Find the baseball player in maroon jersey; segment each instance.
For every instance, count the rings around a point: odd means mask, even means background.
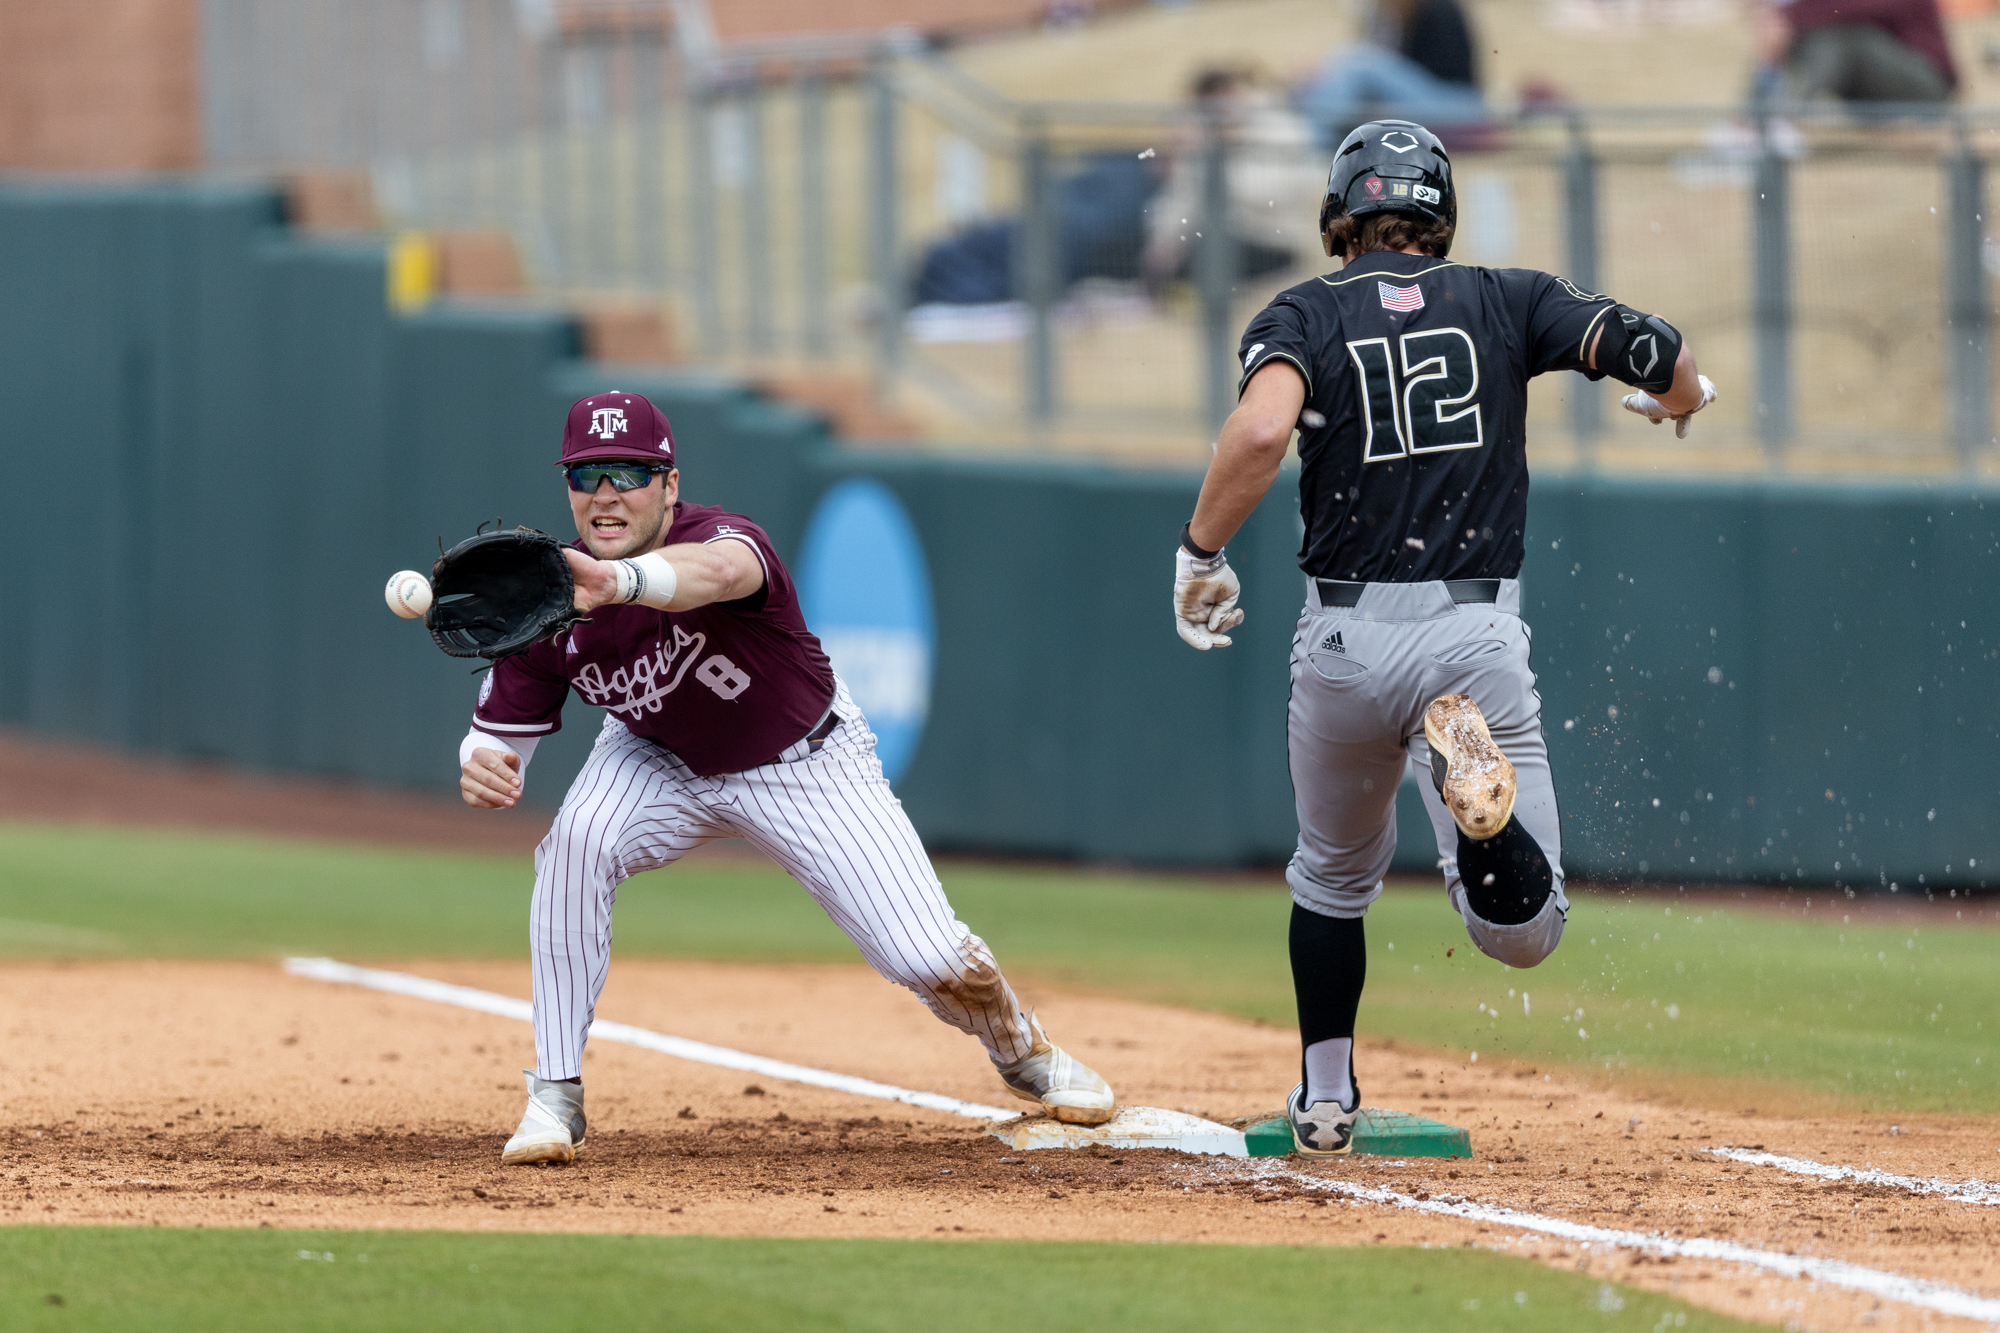
[[[480,809],[515,806],[537,741],[557,731],[569,692],[607,711],[598,741],[536,853],[531,933],[537,1068],[529,1075],[527,1112],[501,1155],[507,1164],[571,1160],[586,1138],[580,1060],[608,967],[613,899],[624,878],[669,864],[707,840],[740,836],[772,856],[805,887],[882,975],[911,989],[940,1019],[980,1039],[1008,1090],[1064,1121],[1098,1124],[1113,1114],[1113,1090],[1095,1073],[1052,1044],[1000,972],[987,945],[956,918],[917,836],[885,779],[867,723],[804,621],[793,581],[763,530],[746,517],[681,500],[669,422],[645,397],[615,391],[580,400],[569,411],[560,455],[580,540],[566,552],[576,582],[576,606],[591,617],[497,665],[482,683],[471,729],[461,746],[463,798]]]

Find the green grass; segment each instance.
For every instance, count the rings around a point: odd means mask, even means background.
[[[1576,900],[1563,947],[1539,969],[1512,972],[1476,953],[1438,888],[1409,886],[1387,892],[1368,917],[1372,972],[1361,1015],[1362,1031],[1490,1057],[1774,1081],[1882,1111],[2000,1111],[2000,1074],[1983,1021],[2000,1010],[2000,971],[1990,964],[2000,932],[1986,925],[1952,929],[1841,922],[1839,912],[1782,918],[1741,907],[1687,909],[1660,898],[1593,895]],[[527,859],[370,850],[188,834],[104,833],[0,825],[0,956],[202,957],[318,953],[350,958],[526,956]],[[1015,973],[1281,1024],[1292,1022],[1283,890],[1190,878],[948,864],[943,873],[955,906]],[[774,868],[710,860],[638,878],[621,889],[616,921],[618,955],[852,961],[857,955],[799,888]]]
[[[0,1231],[0,1325],[10,1329],[198,1331],[220,1328],[422,1330],[726,1329],[733,1333],[932,1328],[960,1331],[1297,1329],[1584,1330],[1732,1329],[1752,1326],[1660,1296],[1485,1251],[1401,1249],[1356,1251],[1194,1245],[1012,1242],[906,1242],[439,1233],[9,1227]]]
[[[1603,895],[1576,902],[1562,947],[1547,963],[1529,972],[1511,971],[1458,947],[1444,959],[1436,930],[1414,929],[1393,953],[1373,947],[1398,937],[1395,929],[1371,933],[1371,978],[1364,1005],[1370,1027],[1463,1050],[1624,1070],[1640,1068],[1780,1082],[1878,1110],[2000,1110],[2000,1071],[1985,1061],[1996,1049],[1984,1026],[2000,999],[2000,978],[1990,961],[2000,934],[1990,926],[1950,927],[1844,922],[1838,909],[1810,919],[1733,906],[1675,904],[1660,897]]]
[[[119,832],[0,824],[0,956],[233,957],[306,952],[348,957],[525,958],[532,865],[527,856],[481,856],[173,832]],[[616,919],[620,947],[645,953],[730,958],[852,958],[854,952],[790,879],[772,867],[722,865],[650,877],[622,892]]]

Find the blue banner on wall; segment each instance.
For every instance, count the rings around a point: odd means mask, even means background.
[[[935,633],[931,585],[923,549],[908,513],[892,491],[873,479],[850,479],[829,490],[813,513],[801,549],[799,588],[807,620],[878,738],[878,752],[889,780],[898,780],[914,756],[929,712]]]

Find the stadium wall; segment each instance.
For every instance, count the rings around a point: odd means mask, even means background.
[[[1298,574],[1296,511],[1283,485],[1233,545],[1251,616],[1231,651],[1189,652],[1167,623],[1168,552],[1199,483],[1195,474],[842,448],[816,419],[761,399],[736,382],[580,362],[573,322],[563,310],[442,305],[407,317],[386,310],[381,247],[294,239],[268,191],[187,184],[0,188],[0,451],[13,481],[0,491],[0,546],[11,570],[0,650],[0,724],[145,750],[378,783],[449,790],[475,680],[381,606],[382,581],[492,517],[568,533],[567,505],[551,466],[561,412],[576,396],[614,386],[651,394],[675,421],[688,495],[751,513],[795,554],[815,499],[843,478],[871,476],[898,494],[919,528],[936,593],[937,653],[929,726],[899,790],[920,830],[939,849],[1218,867],[1284,860],[1295,836],[1282,730]],[[1620,879],[1796,881],[1910,889],[1984,885],[2000,852],[2000,782],[1990,761],[2000,727],[1999,496],[1964,486],[1833,485],[1774,480],[1670,484],[1556,477],[1536,483],[1524,581],[1572,874]],[[530,792],[553,803],[596,733],[597,712],[572,704],[569,729],[537,754]],[[1429,830],[1406,783],[1401,865],[1430,865]]]

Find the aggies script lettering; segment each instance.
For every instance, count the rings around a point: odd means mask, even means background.
[[[836,686],[829,663],[804,621],[792,580],[762,530],[737,514],[682,502],[667,532],[667,545],[732,539],[752,547],[763,565],[766,585],[752,597],[675,612],[628,604],[600,607],[583,623],[496,665],[475,716],[475,725],[509,736],[550,735],[560,729],[563,701],[572,694],[647,740],[670,750],[698,776],[743,771],[767,762],[808,733],[827,710]]]
[[[588,703],[636,718],[663,710],[665,698],[678,688],[708,641],[705,632],[690,633],[678,626],[672,627],[673,643],[659,642],[654,652],[616,670],[607,681],[595,663],[587,663],[572,679],[573,686]],[[723,654],[710,655],[694,673],[696,679],[726,701],[736,698],[751,685],[751,678]]]

